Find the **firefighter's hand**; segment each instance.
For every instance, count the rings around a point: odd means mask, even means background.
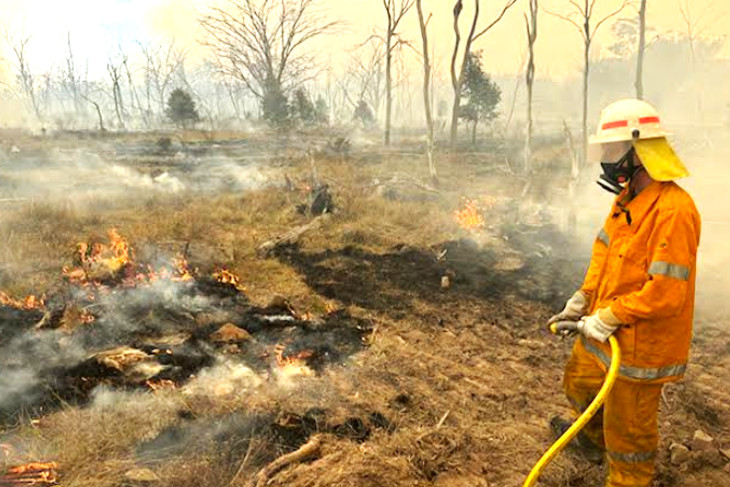
[[[581,291],[577,291],[567,302],[563,310],[548,320],[548,325],[562,321],[572,321],[577,322],[586,314],[589,304],[587,295]]]
[[[585,336],[596,340],[600,342],[605,343],[608,339],[621,325],[620,321],[613,314],[609,308],[604,308],[592,315],[582,319],[577,323],[577,330]]]

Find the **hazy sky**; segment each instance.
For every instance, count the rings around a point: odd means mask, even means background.
[[[126,51],[133,51],[135,42],[161,35],[174,35],[181,43],[193,45],[200,36],[196,23],[197,12],[204,10],[207,0],[0,0],[0,17],[16,31],[24,30],[31,35],[30,60],[34,70],[41,71],[63,63],[66,32],[70,31],[78,64],[83,65],[88,61],[91,72],[103,72],[108,54],[123,46]],[[319,43],[317,47],[324,61],[331,60],[335,66],[345,61],[348,52],[382,24],[383,13],[381,0],[321,0],[321,6],[332,18],[343,21],[338,36]],[[582,42],[576,28],[542,13],[537,50],[538,76],[566,77],[580,72]],[[524,21],[522,16],[528,1],[520,0],[502,23],[475,46],[484,51],[485,62],[491,72],[502,74],[517,73],[521,68],[525,51]],[[707,35],[730,35],[730,0],[649,0],[648,23],[660,33],[685,30],[678,2],[689,3],[695,15],[700,14],[708,3],[714,4],[712,10],[701,20],[699,29]],[[431,23],[432,38],[436,46],[439,67],[443,76],[447,73],[446,61],[453,38],[451,23],[452,0],[424,0],[424,8],[434,13]],[[480,0],[483,5],[482,25],[488,24],[505,0]],[[596,41],[594,56],[599,55],[611,44],[610,25],[604,25]],[[420,42],[414,9],[403,31],[405,37]],[[568,8],[568,0],[540,0],[543,7],[566,13]],[[622,0],[597,0],[597,14],[602,15],[619,6]],[[464,15],[464,30],[470,14],[467,8]],[[623,16],[635,16],[635,10],[626,10]],[[724,55],[730,56],[730,43],[726,43]],[[472,0],[466,0],[467,6],[472,5]]]

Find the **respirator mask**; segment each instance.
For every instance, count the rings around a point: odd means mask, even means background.
[[[626,185],[631,179],[641,168],[636,166],[635,162],[635,150],[632,146],[621,159],[616,162],[601,162],[603,173],[598,181],[599,186],[608,191],[617,195],[621,193]]]

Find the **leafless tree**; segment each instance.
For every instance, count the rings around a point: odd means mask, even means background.
[[[349,104],[354,108],[363,100],[370,106],[376,116],[380,111],[385,89],[385,49],[383,44],[379,39],[372,37],[360,46],[351,55],[351,59],[344,76],[339,82],[343,95]]]
[[[525,154],[524,169],[526,174],[532,173],[532,163],[531,165],[532,153],[533,117],[533,88],[535,76],[535,59],[534,48],[538,34],[538,21],[539,5],[538,0],[530,0],[529,10],[530,14],[529,17],[525,13],[525,21],[528,44],[528,57],[526,73],[527,101],[527,119],[525,149]]]
[[[144,69],[147,99],[147,111],[152,113],[152,102],[154,101],[157,106],[158,115],[164,113],[168,92],[172,87],[175,78],[180,72],[185,62],[187,51],[177,46],[174,40],[169,40],[159,43],[139,44],[145,61]]]
[[[635,85],[637,99],[644,99],[643,73],[644,58],[646,47],[646,20],[647,0],[641,0],[639,11],[639,43],[637,55],[637,63]]]
[[[133,111],[136,105],[136,107],[140,118],[146,127],[150,129],[150,122],[149,112],[145,111],[140,101],[136,86],[133,79],[132,72],[130,69],[127,56],[123,54],[123,63],[122,65],[127,82],[130,95],[130,105]],[[121,53],[121,46],[120,51]]]
[[[428,18],[425,17],[422,5],[422,0],[417,0],[416,4],[418,13],[419,23],[422,41],[422,51],[424,78],[423,79],[423,93],[424,107],[427,129],[427,154],[430,177],[434,182],[437,178],[437,174],[433,156],[434,146],[434,126],[432,106],[431,83],[433,72],[429,50],[428,24],[433,14],[429,14]]]
[[[66,42],[67,46],[65,71],[63,73],[63,85],[65,90],[72,100],[76,117],[81,116],[83,110],[82,107],[82,82],[81,77],[78,71],[74,57],[71,39],[71,33],[68,31]]]
[[[698,38],[702,36],[708,27],[713,23],[717,21],[721,16],[711,16],[716,0],[698,1],[678,0],[679,9],[686,28],[686,33],[690,51],[692,73],[697,73],[697,65],[696,42]],[[702,107],[703,91],[702,86],[697,86],[695,90],[697,93],[697,105],[698,113],[702,113]]]
[[[271,94],[287,92],[310,78],[314,72],[312,56],[304,49],[312,40],[329,32],[336,26],[338,22],[328,22],[318,10],[316,0],[226,0],[222,5],[212,7],[202,20],[202,25],[208,36],[206,43],[213,53],[219,69],[226,75],[241,81],[256,98],[263,102]]]
[[[123,74],[122,70],[127,61],[126,58],[116,61],[110,58],[107,64],[107,71],[109,75],[111,83],[111,89],[115,112],[117,119],[118,127],[123,130],[125,129],[124,116],[125,112],[120,80],[121,81]]]
[[[106,132],[106,129],[104,125],[103,115],[100,104],[92,97],[92,93],[88,92],[90,93],[85,93],[81,94],[81,97],[92,105],[93,105],[97,114],[99,127],[99,131],[102,133]]]
[[[474,11],[469,33],[464,41],[463,55],[459,63],[459,53],[462,41],[462,36],[459,21],[464,8],[464,0],[456,0],[453,12],[453,27],[455,35],[455,44],[451,60],[451,78],[454,95],[454,103],[452,108],[450,141],[452,148],[455,147],[458,133],[458,125],[462,91],[467,63],[473,44],[500,22],[510,8],[516,4],[518,0],[507,0],[497,17],[485,27],[478,31],[480,12],[480,0],[474,0]]]
[[[548,10],[545,12],[568,23],[576,28],[582,36],[584,48],[583,55],[583,89],[582,112],[582,142],[581,163],[585,164],[587,157],[588,129],[588,100],[590,65],[590,50],[596,35],[602,25],[632,4],[632,0],[623,0],[620,6],[611,12],[596,20],[595,15],[595,7],[598,0],[583,0],[582,4],[580,0],[568,0],[570,13],[564,14]]]
[[[385,146],[390,146],[391,136],[392,109],[393,101],[393,60],[395,52],[404,42],[399,33],[399,27],[403,19],[414,5],[414,0],[381,0],[387,17],[387,25],[384,40],[385,49],[386,103],[384,141]]]
[[[28,58],[27,47],[31,39],[30,35],[14,32],[7,26],[4,27],[4,35],[6,43],[12,54],[11,64],[16,73],[20,85],[22,96],[33,112],[40,123],[42,120],[42,116],[38,101],[37,93],[36,80],[31,70]]]

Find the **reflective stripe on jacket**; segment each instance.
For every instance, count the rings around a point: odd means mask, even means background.
[[[665,382],[679,379],[685,373],[692,334],[696,270],[696,259],[701,227],[699,214],[690,196],[674,182],[653,182],[622,208],[619,203],[626,198],[626,194],[620,195],[615,201],[611,212],[594,243],[592,259],[582,288],[591,298],[591,313],[608,306],[624,324],[616,334],[623,353],[621,376],[640,381]],[[585,346],[607,366],[610,361],[609,345],[586,339]]]

